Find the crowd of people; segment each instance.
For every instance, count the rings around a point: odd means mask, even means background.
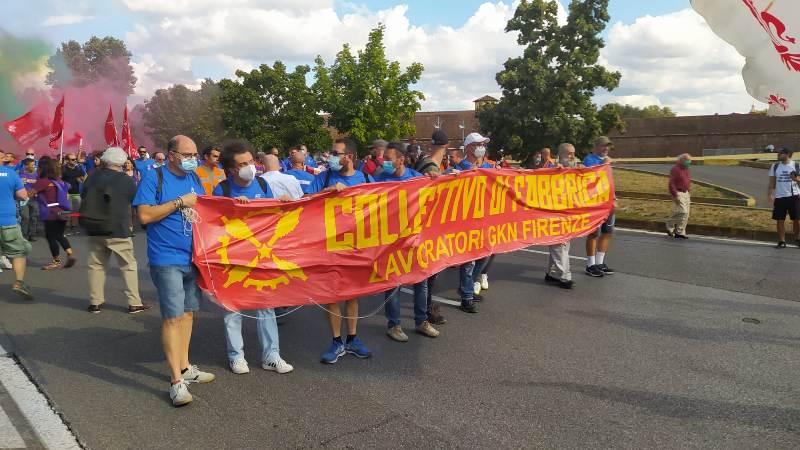
[[[16,278],[11,288],[28,301],[34,297],[24,280],[28,255],[37,236],[38,220],[42,220],[52,259],[42,270],[70,269],[78,261],[65,232],[77,222],[88,236],[87,255],[90,313],[100,313],[105,303],[104,286],[109,260],[113,253],[119,261],[129,313],[135,314],[153,307],[139,296],[138,267],[133,245],[134,227],[137,220],[146,230],[149,273],[156,291],[162,319],[162,344],[170,372],[169,396],[175,406],[192,402],[188,384],[212,382],[216,377],[192,364],[189,357],[194,312],[200,308],[201,292],[197,285],[198,271],[192,263],[192,209],[199,195],[224,196],[241,203],[272,197],[286,203],[318,192],[340,191],[364,183],[402,181],[417,177],[436,178],[460,171],[506,167],[504,159],[494,163],[487,158],[488,139],[475,132],[466,137],[462,148],[449,148],[450,139],[441,131],[435,132],[426,148],[416,143],[373,141],[366,158],[359,160],[356,143],[350,138],[337,139],[329,150],[314,158],[303,144],[289,149],[283,160],[277,149],[259,153],[246,141],[236,140],[201,150],[188,136],[176,136],[168,142],[165,151],[150,155],[145,147],[138,148],[138,158],[132,160],[121,148],[113,147],[89,157],[68,153],[63,161],[29,152],[21,163],[0,166],[0,250],[10,261]],[[346,354],[368,359],[372,353],[358,335],[359,299],[324,305],[331,338],[321,357],[322,363],[333,364]],[[430,338],[437,338],[446,319],[432,295],[437,276],[433,275],[413,286],[414,332]],[[482,291],[488,290],[493,255],[458,266],[460,311],[476,314]],[[295,369],[281,357],[275,309],[255,310],[262,368],[282,374]],[[607,137],[599,137],[587,158],[580,162],[571,143],[560,144],[555,156],[541,151],[536,162],[539,168],[563,169],[601,165],[609,162],[608,152],[614,147]],[[586,239],[587,275],[600,278],[615,273],[605,262],[614,228],[614,213]],[[251,370],[244,356],[241,312],[226,311],[223,318],[230,371],[240,375]],[[574,288],[570,266],[570,242],[550,246],[545,283],[567,289]],[[401,326],[399,286],[384,293],[388,337],[401,343],[410,339]]]

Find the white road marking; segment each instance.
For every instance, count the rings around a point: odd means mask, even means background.
[[[26,445],[22,437],[13,425],[10,419],[3,409],[0,407],[0,449],[26,448]]]
[[[7,357],[0,357],[0,381],[26,419],[33,429],[41,443],[48,449],[80,449],[81,447],[73,435],[56,412],[51,408],[46,399],[17,364],[13,358]],[[0,348],[0,353],[6,352]]]
[[[548,251],[544,251],[528,249],[520,249],[520,251],[524,251],[525,252],[538,254],[550,256]],[[585,261],[588,259],[585,257],[583,257],[570,255],[570,259],[573,259]]]
[[[742,244],[764,246],[773,246],[776,244],[763,241],[759,241],[740,239],[729,238],[698,235],[692,235],[690,239],[701,240],[708,240],[726,242],[738,244]],[[621,228],[617,227],[616,230],[635,233],[653,235],[667,237],[665,232],[659,232],[647,230]]]
[[[460,302],[444,298],[434,295],[432,295],[432,299],[439,303],[445,304],[453,306],[460,306],[461,304]],[[413,290],[408,288],[401,288],[401,292],[408,294],[413,295]]]

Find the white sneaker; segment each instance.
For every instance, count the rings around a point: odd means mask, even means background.
[[[182,374],[183,380],[187,383],[208,383],[214,381],[215,377],[213,374],[201,371],[199,369],[196,365],[191,365],[186,372]]]
[[[479,293],[480,295],[481,289],[482,287],[480,282],[474,282],[474,294],[478,295]]]
[[[230,367],[233,373],[238,374],[245,374],[250,372],[248,364],[245,359],[240,357],[230,361],[229,362]]]
[[[0,267],[5,270],[10,270],[14,267],[13,266],[10,260],[4,255],[0,256]]]
[[[284,374],[293,371],[293,366],[286,362],[279,356],[275,357],[277,358],[271,360],[265,361],[262,364],[263,369],[270,371],[274,371],[280,374]]]
[[[170,386],[169,393],[173,406],[180,406],[185,405],[192,402],[194,397],[189,393],[187,384],[184,380],[176,384],[173,384]]]
[[[488,275],[486,274],[481,274],[480,277],[480,284],[482,289],[484,290],[488,290],[489,288]]]

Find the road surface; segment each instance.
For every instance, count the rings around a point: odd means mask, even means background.
[[[359,334],[375,354],[369,361],[348,356],[332,367],[319,363],[319,356],[330,340],[322,313],[314,305],[299,310],[280,328],[282,356],[296,367],[294,373],[279,375],[259,369],[256,333],[251,321],[245,326],[250,375],[234,375],[227,369],[222,319],[209,313],[198,313],[192,343],[192,361],[219,376],[213,384],[191,387],[194,403],[178,410],[170,405],[159,335],[160,321],[157,309],[133,316],[125,313],[119,271],[111,270],[106,310],[96,315],[87,313],[86,265],[82,262],[73,269],[47,272],[32,268],[28,277],[38,299],[27,304],[10,294],[10,274],[4,272],[0,316],[0,341],[20,362],[81,444],[94,449],[139,448],[423,448],[799,448],[800,440],[800,281],[791,275],[800,263],[800,248],[777,250],[761,244],[698,238],[683,242],[653,234],[619,231],[607,260],[619,273],[600,280],[583,275],[582,242],[573,242],[576,290],[566,291],[544,285],[545,249],[537,247],[498,257],[491,271],[491,287],[477,315],[467,315],[450,306],[438,340],[410,333],[410,342],[401,345],[387,339],[382,314],[361,321]],[[29,448],[39,447],[33,424],[23,421],[0,389],[0,406],[12,418],[7,421]],[[444,271],[436,296],[454,298],[456,272]],[[155,298],[144,263],[140,273],[143,298]],[[45,242],[35,242],[34,265],[46,263]],[[361,299],[362,314],[378,309],[381,298]],[[406,295],[402,318],[407,329],[411,320],[410,298]],[[72,241],[82,259],[85,254],[85,239],[77,236]],[[137,235],[137,251],[144,261],[144,238]]]

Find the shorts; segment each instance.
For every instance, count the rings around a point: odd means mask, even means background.
[[[17,259],[26,257],[31,251],[31,244],[24,238],[19,224],[0,227],[0,252],[9,259]]]
[[[187,312],[194,312],[199,310],[199,301],[200,291],[196,282],[198,274],[197,269],[192,265],[187,266],[150,266],[151,279],[156,287],[162,318],[169,319],[181,317]]]
[[[597,237],[601,234],[609,234],[613,233],[615,225],[615,213],[611,213],[603,224],[600,226],[593,232],[588,235],[588,237]]]
[[[80,194],[70,194],[68,195],[71,206],[71,211],[76,212],[80,210],[81,202],[81,198]]]
[[[789,197],[775,198],[772,216],[773,220],[784,221],[786,218],[787,212],[792,221],[800,219],[798,216],[798,203],[800,203],[800,196],[791,196]]]

